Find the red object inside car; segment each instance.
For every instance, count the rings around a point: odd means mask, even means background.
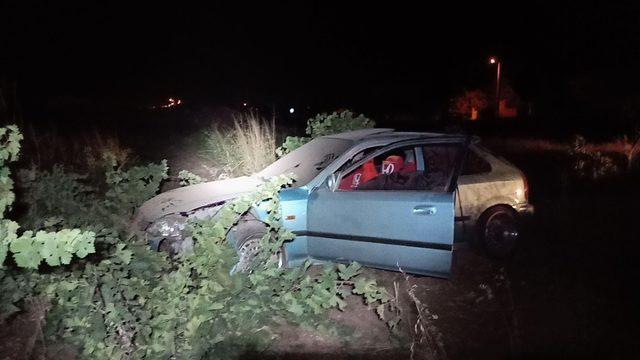
[[[342,179],[339,188],[341,190],[352,190],[357,188],[361,185],[365,183],[378,176],[378,173],[375,167],[373,159],[371,159],[354,171],[348,176]]]
[[[407,174],[411,173],[416,172],[417,168],[415,162],[406,162],[400,172],[403,174]]]
[[[382,164],[382,173],[387,174],[391,174],[396,172],[400,172],[402,169],[404,164],[404,160],[401,156],[395,155],[391,155],[384,160]]]

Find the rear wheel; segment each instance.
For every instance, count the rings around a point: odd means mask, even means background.
[[[515,214],[513,210],[506,206],[497,206],[489,209],[482,215],[478,230],[483,245],[488,255],[495,258],[505,258],[511,255],[516,248],[519,238],[519,230]]]

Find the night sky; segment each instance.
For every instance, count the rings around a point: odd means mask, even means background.
[[[462,88],[491,88],[495,70],[487,63],[488,56],[497,55],[503,60],[505,78],[523,98],[550,112],[560,113],[577,101],[602,98],[604,104],[613,99],[637,96],[640,70],[640,14],[633,2],[537,2],[515,3],[477,2],[473,5],[457,3],[442,7],[430,4],[358,2],[348,5],[323,1],[265,3],[236,2],[232,5],[195,6],[180,2],[134,5],[130,2],[53,2],[29,5],[21,1],[4,1],[0,8],[0,78],[18,85],[21,102],[29,104],[59,96],[126,101],[143,104],[173,96],[200,101],[235,102],[247,99],[251,101],[305,104],[320,108],[350,107],[365,111],[412,111],[426,113],[436,111]]]

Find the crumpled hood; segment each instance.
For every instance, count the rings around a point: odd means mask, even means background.
[[[245,176],[230,179],[208,182],[174,189],[160,194],[144,203],[138,211],[133,222],[134,226],[143,222],[151,222],[163,216],[173,213],[185,212],[217,202],[229,200],[250,192],[264,182],[259,179]]]

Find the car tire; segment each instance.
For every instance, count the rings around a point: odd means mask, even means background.
[[[246,234],[237,243],[236,249],[239,259],[234,269],[235,272],[248,272],[252,269],[257,258],[261,250],[260,242],[266,231],[262,230],[263,231],[257,231]],[[277,262],[279,268],[283,268],[286,267],[286,255],[283,245],[278,252],[274,254],[272,259]]]
[[[510,207],[499,205],[487,209],[481,216],[478,228],[479,237],[486,253],[491,257],[498,259],[503,259],[508,257],[513,254],[517,246],[519,238],[519,228],[515,213]]]

